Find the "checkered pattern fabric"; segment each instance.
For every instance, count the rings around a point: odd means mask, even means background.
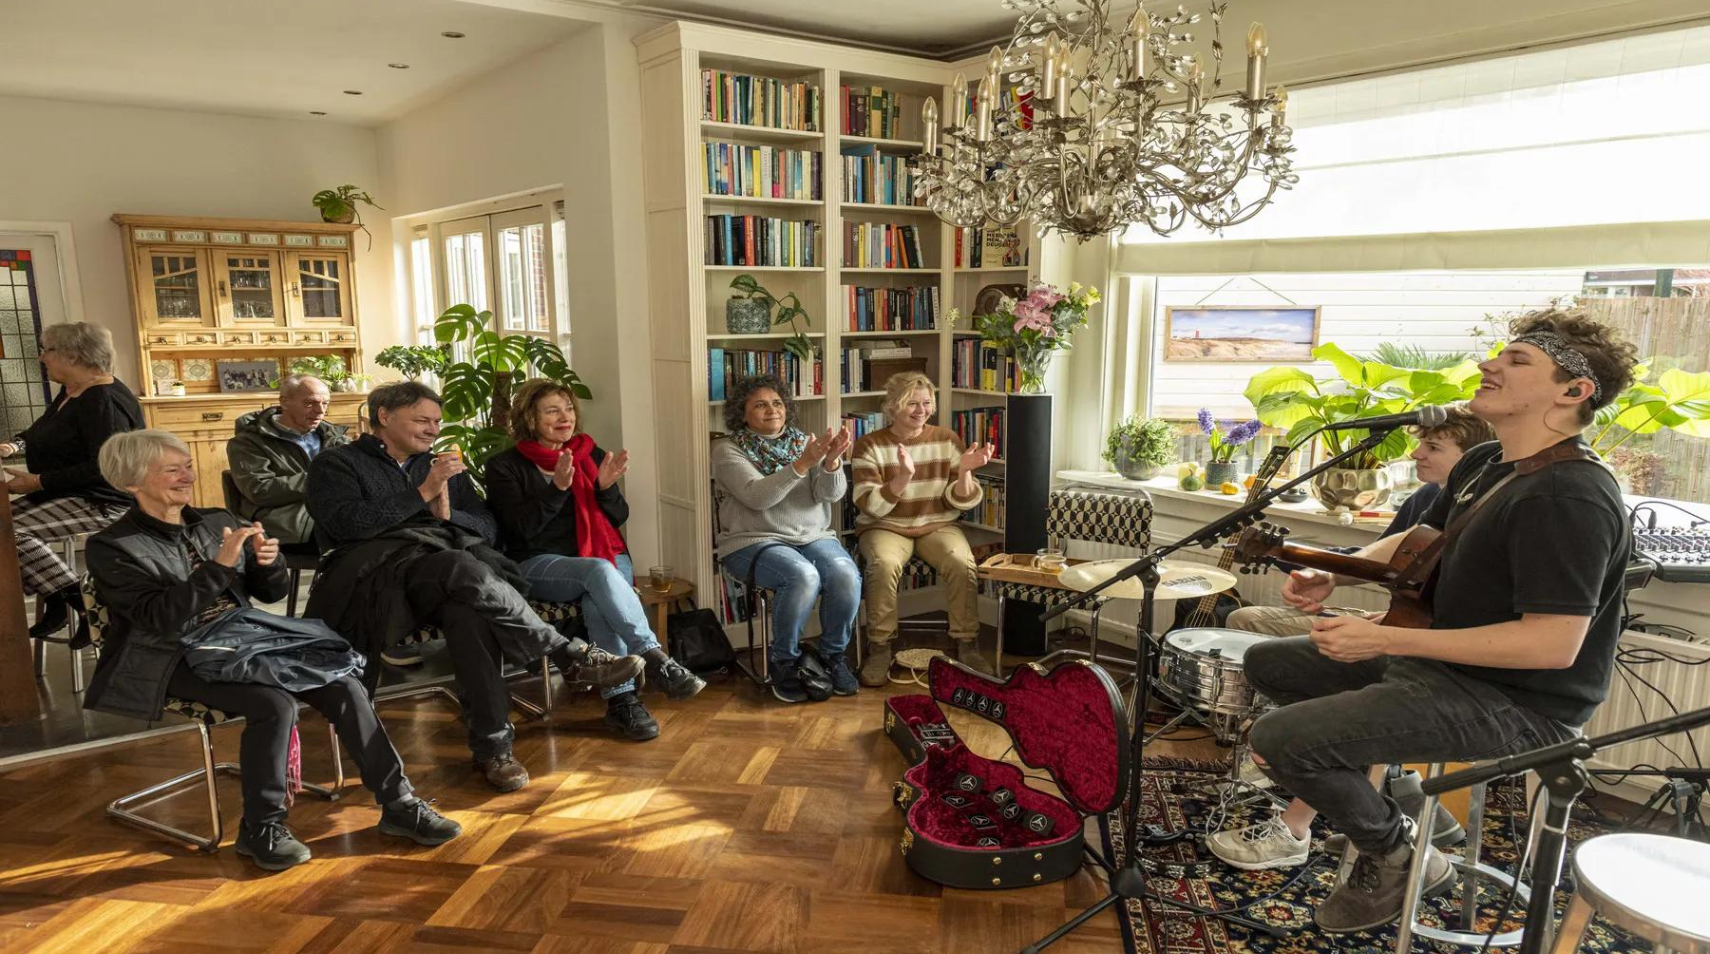
[[[1150,548],[1151,538],[1150,527],[1154,507],[1149,497],[1070,490],[1060,490],[1049,493],[1045,531],[1049,537],[1064,541],[1079,541],[1117,546],[1142,551]]]
[[[99,597],[92,577],[86,574],[80,582],[84,611],[88,620],[91,643],[99,656],[104,646],[105,631],[111,622],[110,610]],[[169,697],[163,703],[163,712],[172,713],[212,726],[239,718],[195,701]]]
[[[93,502],[83,497],[69,496],[38,503],[19,501],[14,503],[13,515],[20,572],[25,591],[32,594],[48,594],[79,583],[74,571],[61,560],[55,545],[67,538],[89,534],[103,529],[126,511],[124,507]]]
[[[579,606],[575,603],[536,601],[530,600],[529,605],[544,622],[551,625],[579,615]],[[439,627],[431,624],[425,625],[406,635],[400,641],[400,645],[418,644],[443,639],[445,634]]]

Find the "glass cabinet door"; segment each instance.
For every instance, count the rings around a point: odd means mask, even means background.
[[[222,324],[240,326],[256,325],[269,326],[283,325],[284,316],[282,285],[279,275],[279,261],[275,252],[229,251],[215,248],[212,253],[216,268],[216,305]]]
[[[209,285],[206,251],[200,249],[180,248],[143,248],[139,253],[141,268],[144,274],[142,310],[146,324],[191,325],[205,326],[214,324]]]
[[[292,252],[287,254],[289,263],[289,287],[288,306],[294,322],[351,324],[349,260],[344,253]]]

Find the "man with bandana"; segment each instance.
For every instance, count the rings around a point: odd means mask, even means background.
[[[1479,366],[1484,376],[1469,409],[1491,425],[1498,439],[1467,451],[1422,522],[1451,536],[1425,593],[1434,617],[1430,630],[1395,627],[1357,615],[1318,618],[1309,636],[1265,641],[1245,656],[1246,674],[1256,690],[1281,706],[1258,718],[1249,737],[1258,765],[1347,836],[1359,855],[1315,915],[1319,927],[1334,934],[1375,929],[1394,921],[1402,910],[1415,823],[1366,779],[1371,763],[1471,761],[1507,755],[1562,741],[1578,731],[1607,693],[1621,621],[1621,598],[1631,542],[1628,520],[1616,481],[1580,436],[1596,412],[1633,382],[1634,347],[1579,310],[1547,309],[1515,320],[1507,347]],[[1282,591],[1285,601],[1305,613],[1317,613],[1346,578],[1306,569],[1294,572]],[[1455,871],[1430,847],[1423,884],[1428,895],[1452,889]],[[1387,562],[1405,535],[1392,535],[1359,552],[1366,558]],[[1282,837],[1275,819],[1249,828],[1253,838]]]

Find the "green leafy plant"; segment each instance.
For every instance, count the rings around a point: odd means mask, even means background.
[[[294,374],[304,374],[311,375],[322,380],[332,389],[350,377],[343,357],[338,355],[323,355],[300,357],[292,360],[289,366],[289,371]]]
[[[1398,344],[1386,341],[1379,344],[1375,352],[1364,359],[1404,368],[1420,370],[1441,370],[1456,366],[1474,356],[1468,352],[1430,352],[1416,344]]]
[[[1109,433],[1102,459],[1114,464],[1119,456],[1125,456],[1135,462],[1157,466],[1162,466],[1174,461],[1178,433],[1175,425],[1163,419],[1132,415],[1119,422]]]
[[[1691,373],[1677,368],[1663,371],[1653,383],[1645,383],[1651,372],[1649,363],[1642,363],[1635,370],[1635,383],[1597,413],[1593,426],[1597,430],[1591,442],[1593,449],[1605,457],[1637,435],[1652,434],[1665,429],[1701,438],[1710,437],[1710,372]]]
[[[443,371],[450,361],[449,347],[442,345],[417,345],[413,346],[393,345],[381,350],[375,359],[378,365],[396,370],[403,374],[410,380],[418,380],[422,374],[430,372],[437,374]]]
[[[1244,393],[1265,425],[1287,429],[1285,440],[1292,444],[1317,427],[1410,410],[1422,406],[1470,400],[1482,376],[1470,357],[1451,367],[1434,370],[1411,369],[1373,360],[1359,360],[1331,342],[1313,349],[1313,357],[1330,363],[1337,374],[1319,380],[1300,367],[1275,367],[1252,376]],[[1416,442],[1404,427],[1395,429],[1379,447],[1350,464],[1356,468],[1373,468],[1406,455]],[[1365,430],[1325,432],[1320,437],[1330,455],[1339,454],[1366,436]]]
[[[811,341],[806,337],[805,330],[796,324],[798,318],[805,322],[811,322],[811,318],[797,295],[792,292],[780,299],[758,283],[752,275],[742,274],[732,279],[730,286],[751,300],[762,301],[774,312],[772,322],[773,327],[788,324],[794,335],[784,342],[785,349],[805,362],[813,359],[814,351]]]
[[[383,207],[378,206],[367,192],[356,185],[346,184],[333,189],[324,189],[314,195],[310,201],[320,210],[323,221],[346,224],[353,222],[364,232],[368,239],[369,248],[372,248],[372,235],[361,219],[358,203],[364,203],[373,208],[384,211]]]
[[[466,464],[480,477],[487,459],[512,445],[507,429],[511,397],[514,387],[534,374],[564,384],[581,400],[593,397],[556,344],[541,338],[525,335],[502,335],[489,328],[494,319],[491,311],[478,312],[469,304],[452,305],[435,320],[435,338],[454,353],[465,352],[469,360],[451,361],[440,371],[442,412],[448,424],[442,428],[440,446],[455,445],[462,451]]]

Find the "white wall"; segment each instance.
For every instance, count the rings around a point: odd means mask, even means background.
[[[380,177],[393,214],[407,216],[519,192],[562,185],[566,206],[569,301],[576,370],[595,394],[585,405],[588,429],[604,447],[631,449],[633,460],[625,489],[633,507],[627,534],[639,568],[657,554],[656,467],[664,464],[655,449],[651,379],[647,356],[646,265],[641,231],[643,202],[640,176],[639,71],[631,37],[653,22],[621,20],[595,26],[494,72],[377,130]]]
[[[140,371],[118,227],[109,220],[114,212],[316,221],[319,215],[308,199],[319,189],[351,182],[373,189],[379,177],[372,130],[320,122],[259,119],[203,113],[0,96],[0,130],[5,130],[5,174],[0,176],[0,220],[71,222],[87,320],[112,329],[117,347],[119,376],[134,386]],[[367,354],[396,340],[390,261],[390,225],[383,212],[366,216],[374,236],[372,252],[359,232],[355,242],[359,305]]]

